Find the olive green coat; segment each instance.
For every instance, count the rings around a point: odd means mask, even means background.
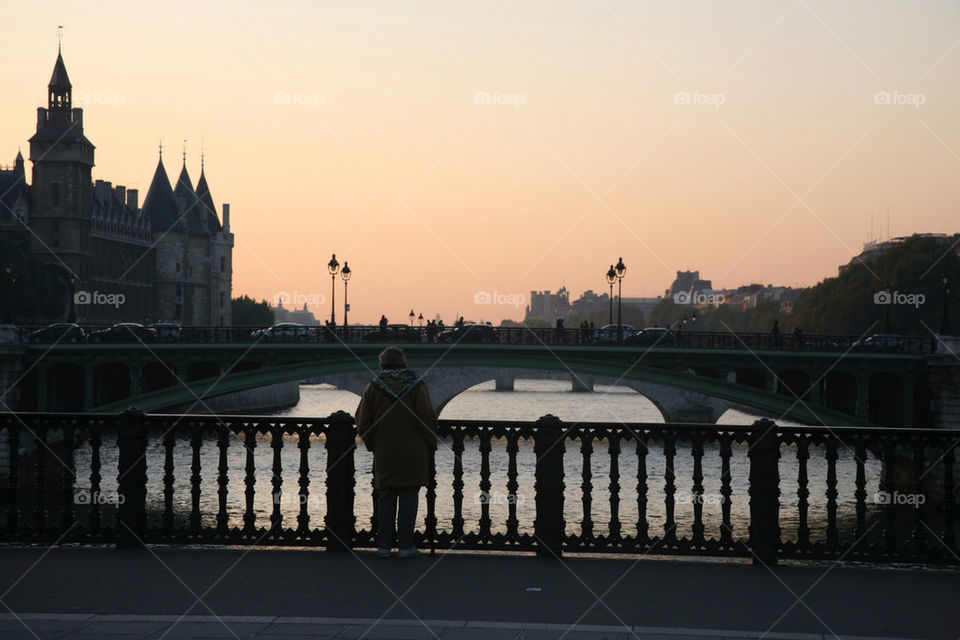
[[[436,415],[425,384],[407,370],[390,372],[382,372],[365,388],[356,412],[356,421],[359,435],[367,449],[374,454],[375,489],[394,489],[425,486],[429,483],[432,454],[436,449]]]

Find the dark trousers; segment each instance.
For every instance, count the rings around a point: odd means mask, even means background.
[[[393,547],[394,536],[398,536],[398,549],[408,549],[414,546],[414,531],[419,499],[419,486],[409,488],[376,490],[377,504],[377,522],[378,526],[377,537],[378,549],[389,549]]]

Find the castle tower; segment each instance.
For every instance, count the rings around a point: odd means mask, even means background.
[[[94,162],[94,146],[83,134],[82,109],[72,107],[72,88],[60,49],[48,87],[48,108],[38,108],[37,128],[35,135],[29,139],[32,168],[32,195],[31,228],[35,235],[30,248],[47,263],[68,290],[81,290],[89,276],[92,187],[91,172]]]

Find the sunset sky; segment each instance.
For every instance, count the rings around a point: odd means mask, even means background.
[[[160,137],[171,181],[180,172],[182,141],[187,139],[187,165],[195,183],[200,174],[201,138],[206,152],[206,172],[217,207],[228,201],[235,235],[233,292],[271,300],[281,291],[326,299],[313,309],[321,319],[329,316],[330,279],[325,266],[333,252],[351,268],[351,322],[404,321],[411,308],[427,317],[483,319],[523,318],[523,304],[475,305],[476,292],[529,295],[531,289],[607,290],[603,274],[620,255],[628,266],[623,296],[661,295],[680,269],[698,269],[719,288],[754,282],[807,286],[831,275],[861,249],[875,217],[874,237],[885,237],[888,206],[891,235],[960,231],[960,3],[953,1],[888,2],[768,1],[638,2],[613,0],[276,2],[175,0],[168,2],[3,2],[0,7],[3,56],[0,60],[0,164],[12,164],[19,147],[26,153],[56,56],[58,24],[64,25],[61,47],[88,138],[97,146],[94,177],[141,190],[141,204],[155,168]],[[342,319],[343,284],[337,282],[337,318]]]

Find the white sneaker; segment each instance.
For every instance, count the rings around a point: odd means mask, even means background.
[[[397,557],[402,558],[419,558],[426,554],[424,554],[415,547],[413,547],[406,549],[398,550]]]
[[[391,549],[387,548],[378,548],[376,552],[377,557],[385,558],[389,558],[391,555]]]

